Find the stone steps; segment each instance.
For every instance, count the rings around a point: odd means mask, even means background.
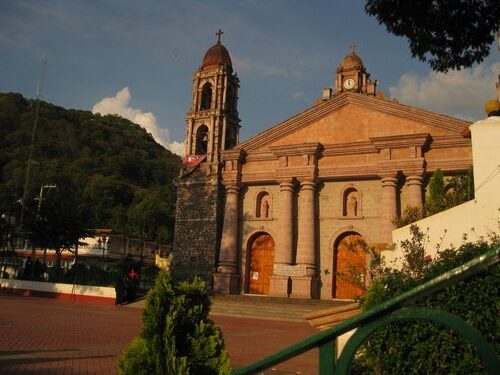
[[[303,315],[319,310],[331,307],[340,306],[350,303],[350,301],[334,300],[326,301],[299,299],[277,298],[264,296],[242,295],[220,295],[211,297],[212,304],[210,315],[218,315],[244,317],[262,319],[276,320],[296,322],[306,322]]]

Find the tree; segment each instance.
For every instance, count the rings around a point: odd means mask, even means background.
[[[52,179],[56,187],[46,194],[41,203],[33,201],[27,202],[27,206],[28,210],[25,225],[29,238],[34,245],[38,247],[52,249],[56,251],[56,268],[60,268],[61,260],[61,255],[64,250],[69,250],[78,244],[79,240],[92,235],[89,224],[89,213],[88,204],[83,200],[81,190],[74,184],[68,176],[62,175]]]
[[[428,61],[433,71],[446,72],[450,69],[458,69],[470,67],[475,63],[480,63],[489,55],[491,46],[500,27],[500,7],[497,0],[417,0],[413,1],[399,0],[366,0],[365,10],[370,16],[375,16],[380,24],[384,24],[390,33],[408,38],[410,50],[413,56],[422,61]]]
[[[446,205],[446,192],[443,172],[438,168],[433,174],[429,182],[429,197],[426,206],[427,215],[431,215],[442,211],[447,208]]]
[[[170,375],[201,374],[208,375],[229,374],[231,370],[228,355],[224,348],[224,342],[219,328],[214,325],[208,318],[210,303],[205,285],[201,279],[196,278],[191,282],[173,283],[170,274],[163,269],[157,275],[154,288],[148,292],[145,308],[143,312],[143,325],[141,333],[124,352],[118,363],[118,369],[121,374],[161,374]]]

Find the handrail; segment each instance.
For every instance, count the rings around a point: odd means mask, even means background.
[[[320,369],[325,369],[325,373],[333,373],[334,363],[333,357],[334,351],[334,347],[333,342],[338,336],[360,326],[368,324],[401,308],[420,298],[427,296],[447,287],[448,286],[483,270],[496,263],[500,260],[500,247],[487,252],[460,266],[418,286],[400,295],[342,323],[328,330],[316,334],[276,353],[245,367],[238,369],[233,372],[234,375],[249,375],[266,369],[272,366],[285,361],[317,347],[320,349],[320,356],[326,355],[329,361],[331,356],[331,365],[320,360]]]

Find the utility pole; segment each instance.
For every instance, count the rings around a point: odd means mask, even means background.
[[[25,181],[22,200],[21,203],[21,212],[19,224],[19,227],[22,231],[24,222],[25,210],[26,204],[28,196],[28,188],[31,172],[32,161],[34,145],[38,123],[40,103],[40,101],[43,85],[46,70],[47,60],[44,58],[42,58],[43,65],[41,78],[38,82],[37,86],[36,107],[31,139],[29,155],[26,170]]]

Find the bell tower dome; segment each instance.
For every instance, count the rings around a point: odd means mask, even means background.
[[[366,72],[366,69],[360,57],[355,52],[356,44],[351,44],[350,48],[353,50],[350,53],[346,55],[342,63],[336,68],[335,89],[336,94],[344,92],[355,92],[374,96],[376,93],[376,87],[377,81],[373,81],[369,80],[370,74]]]
[[[206,162],[213,163],[220,163],[220,151],[234,147],[238,142],[240,128],[237,108],[239,81],[237,75],[233,73],[232,62],[228,50],[221,43],[221,37],[223,33],[220,29],[217,33],[217,41],[205,54],[200,67],[193,75],[193,93],[191,106],[186,119],[186,130],[185,155],[206,155]]]

